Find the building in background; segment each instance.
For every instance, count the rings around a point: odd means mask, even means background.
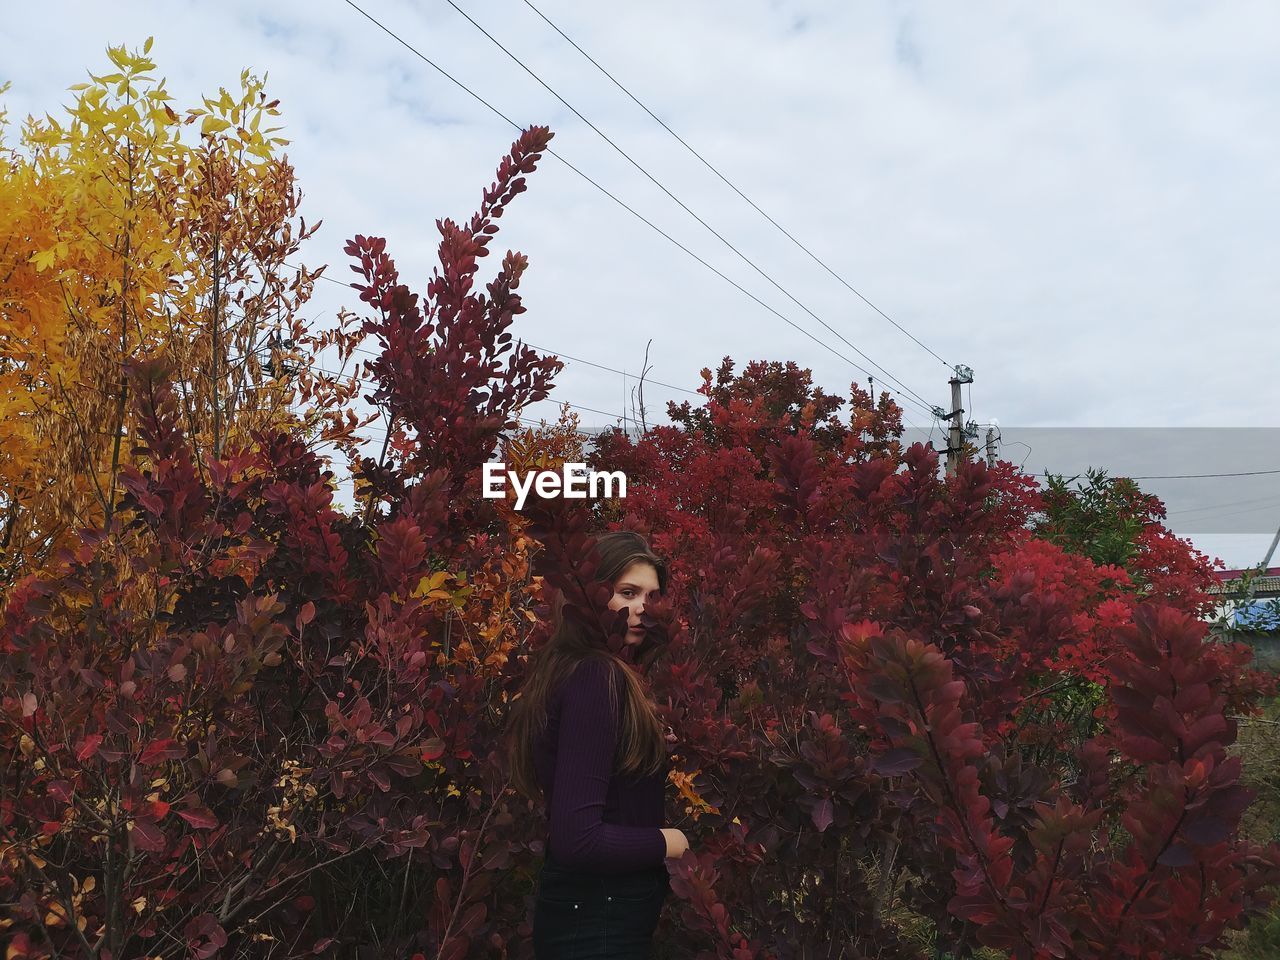
[[[1254,648],[1256,664],[1261,667],[1280,669],[1280,567],[1270,567],[1264,570],[1217,570],[1218,583],[1209,589],[1209,593],[1218,597],[1220,602],[1211,621],[1213,633],[1223,639],[1248,643]]]

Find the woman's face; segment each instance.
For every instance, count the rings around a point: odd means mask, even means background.
[[[628,628],[625,642],[630,645],[640,643],[644,638],[644,630],[641,626],[640,617],[644,610],[646,602],[659,594],[659,581],[656,569],[649,563],[642,561],[636,561],[626,568],[614,584],[612,597],[608,605],[610,611],[628,610]]]

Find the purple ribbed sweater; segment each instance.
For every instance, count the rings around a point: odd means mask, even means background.
[[[548,850],[560,866],[589,873],[616,874],[663,865],[667,845],[660,829],[663,825],[667,763],[660,773],[644,777],[622,776],[614,772],[621,703],[616,714],[611,708],[608,671],[612,666],[597,658],[584,659],[549,697],[547,727],[535,745],[534,760],[536,774],[544,795],[549,818]]]

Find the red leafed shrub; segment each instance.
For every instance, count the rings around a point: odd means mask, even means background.
[[[1239,784],[1240,758],[1227,758],[1225,748],[1235,737],[1235,721],[1223,717],[1224,696],[1217,658],[1205,656],[1205,626],[1168,605],[1139,606],[1134,625],[1120,630],[1121,654],[1113,660],[1110,694],[1118,715],[1111,729],[1079,746],[1082,773],[1071,786],[1042,785],[1034,808],[1011,830],[1006,792],[990,789],[1019,767],[1012,748],[985,745],[979,725],[967,719],[964,700],[979,696],[973,685],[955,677],[954,666],[935,646],[898,633],[864,629],[842,643],[842,663],[857,697],[856,714],[883,733],[871,742],[872,768],[884,774],[907,776],[924,801],[911,825],[933,834],[954,861],[955,894],[945,905],[952,915],[975,924],[975,940],[1026,957],[1199,956],[1229,925],[1267,901],[1257,891],[1280,871],[1280,846],[1265,850],[1237,838],[1240,817],[1253,795]],[[1143,777],[1129,771],[1117,790],[1110,758],[1137,766]],[[1100,828],[1105,822],[1122,827],[1122,838]],[[1249,654],[1232,658],[1239,667]]]
[[[301,437],[268,434],[196,469],[168,369],[143,360],[129,370],[142,468],[124,471],[124,493],[108,530],[87,530],[53,576],[21,583],[4,612],[0,639],[0,924],[28,956],[260,957],[417,950],[451,959],[525,940],[527,874],[540,847],[533,819],[507,792],[496,750],[505,701],[523,676],[519,650],[528,631],[530,541],[505,505],[480,498],[479,473],[522,406],[545,395],[559,363],[510,342],[525,258],[511,252],[482,293],[474,278],[506,204],[523,189],[551,134],[533,127],[518,138],[470,223],[440,222],[440,264],[424,305],[401,283],[381,240],[358,237],[349,245],[371,315],[363,324],[386,348],[373,365],[377,396],[400,425],[401,439],[385,458],[355,464],[367,509],[350,518],[334,508],[332,474]]]
[[[671,556],[682,627],[651,676],[674,730],[696,848],[676,869],[681,903],[669,955],[744,956],[922,956],[920,942],[902,936],[921,917],[933,924],[939,947],[961,957],[984,945],[1019,957],[1204,956],[1222,931],[1266,904],[1280,853],[1238,840],[1239,813],[1251,795],[1236,783],[1239,762],[1224,759],[1236,729],[1226,715],[1249,710],[1275,683],[1247,669],[1248,651],[1209,643],[1193,614],[1204,608],[1205,571],[1181,542],[1165,536],[1162,561],[1145,565],[1141,593],[1123,568],[1104,568],[1030,535],[1040,498],[1008,465],[965,464],[952,479],[940,477],[932,450],[896,447],[897,410],[854,386],[845,421],[791,364],[752,364],[736,379],[727,360],[713,382],[705,370],[706,409],[670,408],[678,427],[652,429],[638,443],[616,433],[600,442],[593,467],[625,470],[633,486],[626,521],[649,532],[657,550]]]
[[[900,446],[900,413],[886,395],[824,395],[794,363],[705,371],[705,407],[672,406],[673,426],[600,438],[591,465],[628,473],[627,501],[533,503],[525,516],[480,495],[481,465],[496,454],[543,466],[579,456],[569,429],[516,431],[519,408],[547,395],[559,364],[511,341],[525,259],[511,252],[481,292],[476,278],[499,218],[535,167],[551,133],[534,127],[519,137],[469,223],[440,222],[440,265],[421,300],[402,283],[381,239],[357,237],[347,246],[381,354],[369,365],[392,428],[381,456],[353,461],[361,509],[351,517],[334,509],[332,476],[301,434],[271,433],[196,464],[167,369],[141,360],[128,370],[141,435],[109,528],[84,531],[53,573],[18,585],[0,619],[0,923],[12,957],[530,957],[531,902],[545,828],[544,813],[511,791],[499,739],[554,599],[645,673],[673,741],[669,822],[688,831],[694,848],[672,867],[674,892],[658,931],[659,956],[687,958],[926,957],[922,927],[956,958],[985,947],[1019,957],[1205,957],[1225,930],[1266,906],[1280,874],[1280,851],[1239,840],[1239,816],[1252,800],[1225,748],[1267,684],[1246,669],[1243,650],[1210,644],[1197,620],[1205,571],[1177,541],[1152,530],[1141,571],[1101,566],[1031,534],[1040,497],[1010,465],[968,465],[944,479],[931,449]],[[666,641],[623,650],[587,549],[592,532],[623,525],[642,531],[671,562],[672,589],[647,611]],[[340,408],[327,414],[335,435],[355,420]]]

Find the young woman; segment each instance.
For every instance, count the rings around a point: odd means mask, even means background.
[[[566,621],[557,607],[554,634],[541,651],[511,715],[509,748],[514,785],[531,800],[545,800],[549,821],[549,837],[537,891],[533,929],[534,952],[538,960],[646,960],[669,884],[665,858],[681,856],[689,847],[683,831],[663,827],[667,756],[663,728],[636,672],[597,639]],[[647,601],[665,590],[668,570],[640,535],[618,531],[597,537],[598,578],[613,585],[609,610],[627,612],[626,644],[639,644],[646,638],[641,619]]]

